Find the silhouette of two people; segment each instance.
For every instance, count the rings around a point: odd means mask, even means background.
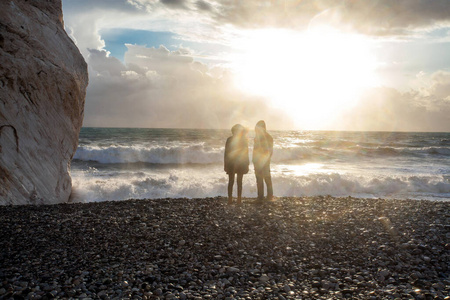
[[[249,169],[249,163],[247,131],[241,124],[235,124],[231,130],[233,135],[227,139],[225,147],[224,164],[224,170],[229,175],[228,192],[228,204],[232,204],[232,195],[235,178],[237,174],[237,204],[241,204],[242,198],[242,183],[243,175],[248,173]],[[257,201],[262,202],[264,199],[264,182],[266,183],[267,189],[267,200],[273,199],[273,191],[270,170],[270,162],[273,151],[273,139],[270,134],[266,132],[266,125],[264,121],[260,121],[256,124],[255,131],[255,135],[252,161],[254,165],[258,195]]]

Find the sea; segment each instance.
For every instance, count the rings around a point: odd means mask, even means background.
[[[280,197],[326,196],[401,199],[418,199],[450,201],[450,133],[373,132],[321,131],[269,131],[275,141],[271,167],[274,195]],[[231,135],[231,130],[115,128],[82,128],[79,137],[79,145],[71,164],[73,190],[71,200],[75,202],[92,202],[134,199],[185,198],[199,198],[227,196],[228,177],[223,168],[225,140]],[[249,165],[251,170],[243,178],[243,197],[256,197],[256,183],[253,166]],[[251,161],[254,133],[250,130],[248,135]]]

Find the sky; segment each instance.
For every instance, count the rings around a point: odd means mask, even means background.
[[[450,1],[446,0],[270,0],[62,0],[65,29],[77,46],[88,64],[89,78],[85,107],[84,127],[202,128],[231,128],[236,122],[252,128],[258,120],[265,119],[268,129],[287,130],[420,131],[450,132]]]

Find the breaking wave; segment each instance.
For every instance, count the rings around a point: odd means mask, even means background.
[[[130,163],[136,163],[140,162],[154,164],[208,164],[218,162],[223,160],[223,153],[219,150],[201,145],[191,145],[187,146],[163,146],[147,148],[140,146],[111,146],[107,147],[87,146],[82,146],[78,148],[74,157],[75,160],[90,161],[94,161],[105,164]]]
[[[87,145],[79,146],[73,160],[88,161],[93,161],[105,164],[136,163],[163,164],[202,164],[223,163],[223,148],[206,146],[203,144],[189,145],[165,146],[146,147],[142,146],[110,146],[104,147]],[[304,146],[295,146],[293,147],[275,147],[272,160],[275,162],[281,162],[301,160],[306,160],[310,161],[357,157],[360,158],[379,158],[403,156],[410,157],[426,157],[431,156],[442,157],[446,157],[450,156],[450,147],[444,147],[402,148],[384,147],[365,147],[355,146],[343,148],[328,148]],[[250,157],[251,159],[251,147],[250,150]]]
[[[225,196],[227,188],[227,177],[218,168],[210,172],[178,172],[174,174],[148,174],[144,172],[140,172],[132,174],[116,174],[112,176],[97,176],[95,168],[83,173],[73,174],[73,201],[80,202],[105,201],[109,200],[175,198],[199,198]],[[345,175],[336,173],[326,174],[321,173],[302,176],[288,176],[281,174],[273,174],[273,183],[276,196],[294,197],[328,195],[341,197],[346,196],[373,198],[399,198],[422,199],[450,199],[450,176],[398,176],[372,177]],[[244,183],[243,197],[256,197],[256,188],[254,176],[250,174],[244,177]]]
[[[271,168],[275,194],[279,196],[306,196],[323,195],[406,199],[450,199],[450,133],[411,133],[355,132],[277,131],[273,133],[274,149]],[[222,168],[225,142],[230,130],[84,128],[80,133],[80,143],[71,166],[71,173],[73,181],[73,200],[81,202],[151,198],[200,198],[226,195],[228,178]],[[251,171],[244,178],[244,197],[256,197],[255,178]],[[251,159],[253,139],[249,133],[249,154]]]

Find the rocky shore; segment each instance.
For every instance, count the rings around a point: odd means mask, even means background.
[[[135,200],[95,203],[34,206],[0,206],[0,299],[90,298],[95,299],[125,298],[142,299],[347,299],[450,299],[450,202],[319,197],[300,198],[281,198],[266,204],[254,204],[252,199],[245,199],[242,206],[226,206],[226,198]]]

